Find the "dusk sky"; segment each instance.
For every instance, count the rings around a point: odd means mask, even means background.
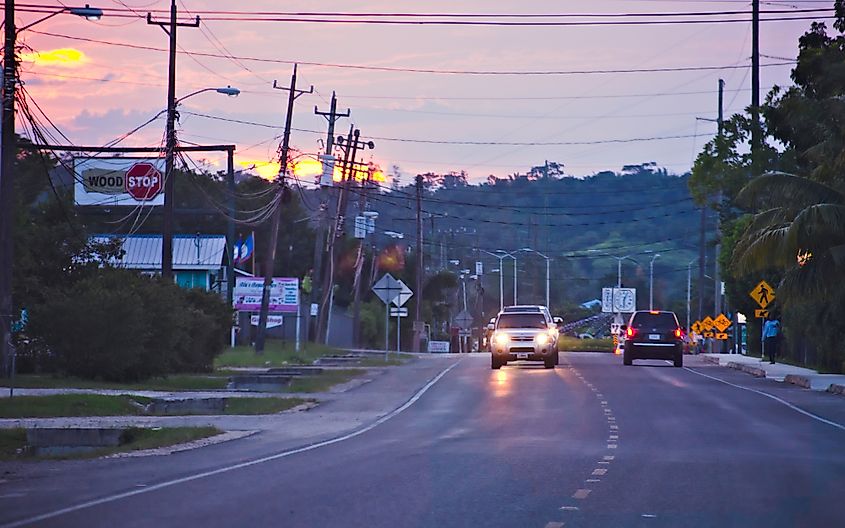
[[[377,144],[371,158],[388,172],[393,165],[400,167],[403,185],[420,172],[467,171],[473,181],[525,171],[548,160],[565,164],[567,174],[579,176],[651,160],[677,174],[688,170],[699,149],[715,133],[716,124],[695,118],[716,118],[718,78],[726,80],[726,115],[739,111],[750,102],[751,25],[747,22],[694,24],[525,27],[300,23],[272,21],[212,20],[221,9],[240,12],[451,13],[497,14],[486,21],[562,21],[558,18],[514,19],[502,15],[521,13],[644,13],[748,10],[749,15],[716,16],[709,19],[750,18],[750,2],[737,1],[461,1],[343,2],[267,1],[220,2],[185,0],[179,3],[181,21],[198,12],[202,28],[180,28],[176,97],[204,88],[231,85],[243,91],[236,99],[209,91],[182,102],[178,137],[183,143],[236,143],[238,167],[274,161],[284,120],[286,93],[272,88],[272,80],[287,85],[293,66],[269,60],[418,69],[509,72],[655,69],[709,66],[744,66],[736,69],[661,72],[549,75],[469,75],[367,70],[303,64],[299,68],[299,88],[314,86],[315,93],[297,99],[292,143],[299,151],[316,156],[325,137],[326,119],[314,115],[314,105],[326,111],[333,90],[338,94],[340,111],[350,107],[353,118],[339,120],[337,133],[345,133],[352,122]],[[41,55],[24,57],[22,79],[31,97],[75,144],[102,145],[140,125],[166,107],[167,53],[167,36],[159,27],[145,23],[147,10],[168,10],[169,0],[90,1],[93,7],[121,9],[95,23],[70,15],[60,15],[19,34],[19,41]],[[783,63],[796,58],[798,37],[809,27],[811,20],[764,21],[761,32],[762,64]],[[120,144],[128,146],[160,145],[165,123],[163,116]],[[762,98],[772,85],[789,85],[790,64],[761,68]],[[832,2],[783,1],[763,3],[762,10],[831,8]],[[396,140],[422,140],[520,143],[543,142],[581,143],[574,145],[465,145],[421,143]],[[25,11],[27,5],[54,5],[57,9],[66,3],[48,1],[43,4],[18,4],[19,28],[44,15]],[[681,138],[611,144],[602,141],[685,135]],[[823,17],[824,13],[782,13],[764,17]],[[239,124],[197,116],[191,112],[266,125]],[[217,154],[193,157],[208,159],[214,170],[224,168]],[[184,52],[232,55],[238,58],[188,55]],[[157,49],[134,49],[116,43]],[[164,21],[165,12],[153,14]],[[567,21],[604,20],[578,18]]]

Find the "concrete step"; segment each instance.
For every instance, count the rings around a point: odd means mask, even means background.
[[[274,391],[284,388],[290,385],[293,376],[287,375],[265,374],[254,374],[252,375],[238,375],[230,377],[227,389],[234,390]]]

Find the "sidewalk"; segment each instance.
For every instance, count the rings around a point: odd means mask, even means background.
[[[821,374],[814,370],[781,363],[771,364],[767,361],[763,361],[759,358],[738,354],[700,354],[704,360],[712,363],[743,371],[758,377],[763,377],[777,381],[789,383],[808,389],[819,391],[825,391],[845,395],[845,375],[829,374]]]

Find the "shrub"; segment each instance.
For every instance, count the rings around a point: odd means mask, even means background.
[[[65,373],[83,378],[113,381],[137,381],[174,372],[207,371],[211,369],[214,357],[222,352],[231,320],[231,311],[219,296],[196,290],[185,290],[157,277],[147,277],[126,269],[104,268],[93,275],[82,279],[68,287],[51,293],[44,304],[33,309],[30,332],[50,349],[52,357],[59,369]]]

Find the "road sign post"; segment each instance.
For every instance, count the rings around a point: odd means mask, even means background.
[[[767,308],[775,299],[775,290],[765,280],[761,280],[748,294],[759,304],[760,309],[755,311],[755,317],[761,318],[761,362],[765,356],[764,349],[764,339],[762,329],[769,314]]]

